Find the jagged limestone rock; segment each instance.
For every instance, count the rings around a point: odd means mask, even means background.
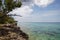
[[[28,35],[21,30],[20,31],[20,27],[14,26],[8,25],[10,26],[5,25],[4,26],[0,26],[0,40],[28,40],[29,36],[28,38]]]

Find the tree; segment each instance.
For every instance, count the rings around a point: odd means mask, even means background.
[[[0,23],[4,23],[3,24],[8,22],[9,23],[13,23],[15,20],[10,16],[12,15],[7,14],[10,12],[14,9],[18,7],[21,7],[22,3],[21,5],[21,1],[17,0],[0,0]],[[13,15],[11,16],[15,16],[17,15]]]

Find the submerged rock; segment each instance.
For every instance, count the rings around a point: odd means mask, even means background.
[[[20,31],[20,27],[14,26],[8,25],[10,26],[3,25],[5,26],[0,26],[0,40],[28,40],[29,36],[28,38],[28,35],[21,30]]]

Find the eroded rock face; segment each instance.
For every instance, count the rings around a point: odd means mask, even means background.
[[[20,27],[14,26],[16,27],[8,26],[4,25],[6,26],[1,26],[0,29],[0,40],[28,40],[28,35],[21,30],[20,31]]]

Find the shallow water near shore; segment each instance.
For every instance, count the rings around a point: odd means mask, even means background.
[[[29,40],[60,40],[60,22],[21,22],[18,24],[21,28],[21,30],[22,30],[28,34],[29,36]]]

